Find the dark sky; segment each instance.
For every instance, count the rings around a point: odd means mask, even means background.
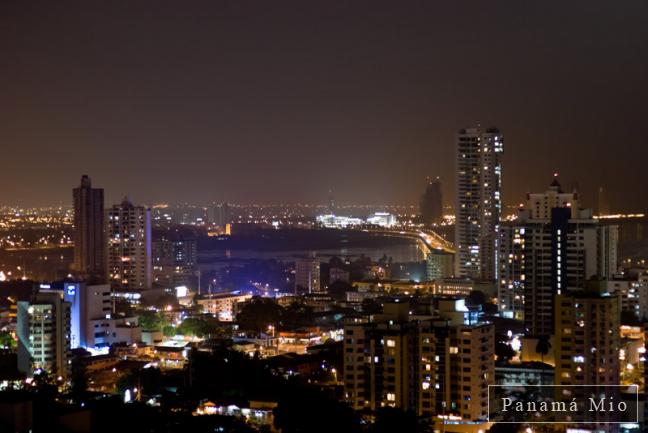
[[[499,126],[505,134],[504,197],[506,203],[520,203],[525,192],[543,190],[554,171],[560,172],[565,186],[577,181],[588,200],[597,184],[608,186],[614,210],[648,210],[648,4],[646,0],[533,1],[339,1],[219,0],[38,2],[3,0],[0,11],[0,203],[32,205],[67,203],[82,173],[88,173],[113,201],[128,193],[136,202],[232,200],[238,202],[326,202],[329,188],[338,202],[383,203],[415,203],[423,189],[426,175],[442,175],[448,204],[453,190],[453,142],[456,129],[476,123]]]

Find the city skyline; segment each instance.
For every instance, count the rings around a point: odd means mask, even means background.
[[[503,197],[505,206],[524,201],[526,192],[542,189],[551,173],[561,172],[565,187],[578,183],[585,206],[591,207],[598,187],[606,187],[613,211],[645,211],[648,198],[635,196],[632,185],[647,184],[641,156],[644,152],[648,61],[644,55],[648,42],[645,3],[626,2],[623,8],[600,2],[529,6],[503,0],[487,8],[478,3],[447,5],[375,2],[337,7],[325,3],[268,5],[250,3],[189,5],[180,12],[171,3],[154,7],[80,4],[73,14],[47,3],[36,12],[24,5],[4,5],[0,15],[3,55],[0,64],[0,86],[3,155],[6,162],[0,175],[0,200],[3,204],[54,205],[67,202],[66,190],[86,171],[107,193],[107,203],[116,203],[126,193],[139,203],[232,201],[326,203],[331,189],[337,202],[415,204],[423,193],[426,176],[441,176],[447,204],[453,196],[453,144],[458,128],[496,125],[506,132],[508,147],[504,156]],[[572,32],[575,21],[580,31]]]
[[[648,0],[543,2],[465,0],[461,2],[358,0],[352,2],[221,0],[98,2],[73,0],[69,2],[0,2],[0,337],[0,432],[278,433],[648,433],[648,205],[646,160],[648,143]]]

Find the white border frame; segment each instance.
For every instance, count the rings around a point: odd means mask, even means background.
[[[516,421],[499,421],[490,419],[490,387],[502,388],[523,387],[614,387],[621,388],[634,387],[636,390],[636,419],[635,423],[639,424],[639,384],[621,385],[554,385],[528,385],[522,384],[500,385],[495,385],[489,384],[487,394],[488,399],[487,414],[487,422],[507,424],[628,424],[633,422],[631,421],[615,422],[598,422],[576,421],[548,421],[544,422],[540,421],[524,421],[520,422]]]

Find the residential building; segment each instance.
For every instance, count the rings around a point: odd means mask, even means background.
[[[54,291],[37,293],[30,301],[19,301],[18,306],[16,334],[18,338],[18,369],[29,377],[39,370],[43,370],[57,377],[67,378],[71,370],[71,353],[70,304],[63,300],[62,293]]]
[[[73,190],[74,224],[73,238],[74,244],[74,260],[73,267],[75,271],[81,274],[105,277],[106,265],[106,239],[104,219],[104,190],[100,188],[92,188],[91,179],[86,175],[82,175],[80,186]]]
[[[435,250],[428,253],[426,259],[426,281],[432,281],[441,278],[448,278],[453,276],[453,255],[441,251]]]
[[[135,206],[125,197],[121,204],[112,206],[108,212],[108,259],[109,281],[114,290],[127,291],[150,289],[152,281],[151,244],[151,221],[150,210],[142,206]]]
[[[408,303],[385,303],[383,314],[351,320],[345,326],[344,355],[344,377],[346,398],[354,409],[364,409],[375,410],[381,407],[396,407],[415,412],[418,416],[429,417],[431,422],[444,422],[451,418],[457,425],[468,424],[477,428],[487,420],[488,394],[488,385],[494,383],[494,328],[492,324],[481,322],[476,314],[466,309],[463,299],[440,299],[438,303],[438,310],[428,316],[411,316]]]
[[[517,220],[503,224],[499,231],[499,263],[498,300],[500,314],[505,317],[524,319],[528,336],[553,335],[554,320],[553,315],[554,295],[566,292],[582,290],[589,279],[593,277],[612,278],[616,271],[617,255],[617,227],[602,225],[592,215],[591,210],[578,208],[578,196],[574,193],[564,194],[558,181],[555,177],[548,190],[542,194],[529,194],[526,207],[520,209]]]
[[[609,295],[606,291],[605,281],[589,281],[587,289],[569,293],[560,293],[555,296],[555,324],[556,334],[554,351],[555,357],[555,385],[568,385],[570,388],[559,388],[560,398],[576,398],[580,401],[591,394],[593,385],[620,385],[619,351],[620,347],[620,313],[618,297]],[[618,399],[618,387],[602,388],[607,395]],[[607,414],[603,413],[593,419],[600,422],[606,420]]]
[[[503,150],[503,136],[497,128],[482,129],[478,127],[459,130],[456,141],[456,192],[457,196],[456,208],[455,242],[457,249],[457,259],[455,263],[455,276],[465,277],[496,280],[497,234],[500,222],[502,173],[501,157]]]
[[[295,292],[303,291],[307,293],[317,293],[321,292],[320,275],[320,263],[318,259],[314,257],[310,257],[306,258],[298,259],[295,262]]]
[[[233,321],[239,310],[239,304],[240,304],[252,298],[252,294],[246,294],[238,292],[234,292],[230,293],[225,293],[202,295],[195,298],[195,303],[203,307],[203,312],[214,315],[221,321]]]
[[[178,236],[172,233],[165,233],[152,242],[152,259],[153,281],[157,286],[169,289],[173,289],[181,286],[185,286],[193,290],[197,290],[198,281],[196,277],[197,257],[197,244],[196,239],[192,237]]]
[[[610,294],[619,298],[621,312],[633,315],[636,319],[643,320],[648,318],[648,277],[643,275],[638,278],[629,278],[625,279],[617,278],[607,281],[607,292]]]

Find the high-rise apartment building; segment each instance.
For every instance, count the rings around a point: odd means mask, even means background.
[[[224,226],[232,222],[231,217],[230,207],[228,203],[224,202],[219,204],[213,204],[207,208],[207,217],[208,223],[218,226]]]
[[[442,251],[435,250],[428,253],[426,259],[426,281],[433,281],[442,278],[450,278],[453,274],[453,255]]]
[[[363,320],[345,324],[344,356],[344,377],[346,398],[354,409],[377,409],[381,407],[397,407],[431,419],[450,418],[459,423],[466,422],[472,425],[487,419],[488,385],[494,383],[494,328],[492,324],[479,322],[475,314],[466,309],[463,300],[447,299],[438,301],[439,309],[431,316],[410,316],[408,303],[385,303],[383,314]]]
[[[648,319],[648,275],[638,275],[633,278],[624,278],[620,277],[607,281],[607,291],[610,295],[617,296],[619,299],[621,312],[632,316],[641,321]]]
[[[589,289],[576,293],[555,295],[555,328],[557,329],[555,353],[556,364],[555,369],[555,384],[560,385],[619,385],[620,313],[618,297],[609,295],[603,290],[598,293]]]
[[[456,140],[456,215],[455,242],[457,249],[457,258],[455,264],[455,274],[459,277],[479,278],[489,280],[496,279],[497,232],[499,227],[502,202],[501,198],[502,172],[501,157],[503,150],[503,136],[497,128],[482,129],[478,127],[459,130]]]
[[[315,257],[307,257],[309,258],[297,259],[295,262],[295,291],[297,292],[301,290],[307,293],[321,293],[320,272],[320,261]]]
[[[86,175],[82,175],[80,186],[73,190],[74,219],[74,230],[73,234],[74,246],[74,270],[82,274],[105,277],[106,257],[106,241],[104,219],[104,191],[100,188],[92,188],[91,179]]]
[[[420,201],[420,213],[423,224],[427,225],[431,225],[442,221],[443,214],[442,187],[440,179],[438,176],[433,179],[428,178],[426,189]]]
[[[573,398],[581,401],[591,396],[597,384],[603,386],[599,391],[604,391],[609,398],[619,400],[620,368],[619,364],[620,350],[620,314],[618,297],[609,295],[606,291],[606,281],[590,281],[587,288],[579,292],[555,295],[555,324],[556,334],[554,351],[555,357],[555,385],[568,385],[569,387],[557,389],[564,395],[559,396],[566,400]],[[593,422],[610,421],[606,419],[611,415],[602,411],[592,418]]]
[[[616,270],[617,231],[615,226],[603,226],[593,217],[590,210],[579,209],[577,195],[563,193],[558,182],[555,178],[547,192],[540,194],[529,194],[526,207],[520,210],[517,220],[501,225],[499,232],[499,288],[498,299],[500,313],[504,316],[523,320],[529,336],[553,335],[554,325],[554,296],[568,291],[575,292],[582,290],[591,277],[612,278]]]
[[[152,283],[151,218],[149,209],[142,206],[134,206],[126,197],[121,204],[112,206],[108,212],[108,267],[110,284],[115,289],[127,291],[149,289]]]
[[[169,289],[184,286],[193,289],[197,289],[197,279],[195,276],[195,271],[197,263],[197,243],[195,238],[186,236],[176,235],[173,233],[164,233],[152,242],[152,253],[153,279],[156,285]]]
[[[553,180],[546,191],[542,193],[529,193],[527,196],[527,203],[525,208],[528,212],[528,218],[535,220],[547,220],[551,218],[552,209],[557,208],[570,208],[572,218],[577,217],[579,209],[579,200],[577,192],[565,193],[559,183],[557,174],[554,174]]]
[[[37,293],[30,301],[18,301],[17,322],[16,332],[18,339],[18,369],[29,377],[39,370],[43,370],[53,375],[66,378],[70,375],[71,361],[71,353],[70,304],[64,301],[62,293],[53,291]]]

